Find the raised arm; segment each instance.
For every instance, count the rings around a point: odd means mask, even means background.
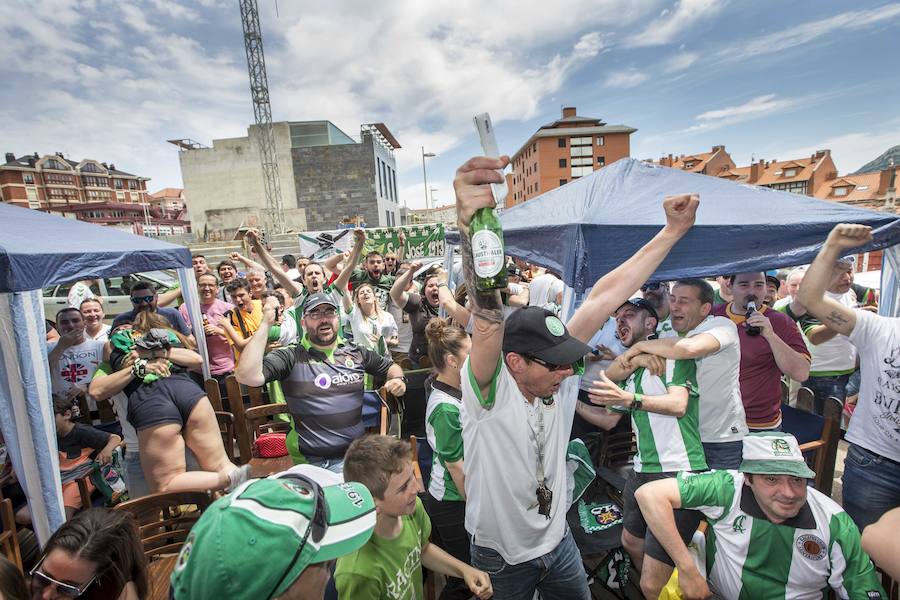
[[[275,322],[274,298],[273,303],[269,303],[269,298],[263,308],[263,318],[259,327],[242,350],[240,359],[235,369],[235,377],[239,382],[249,386],[262,386],[265,382],[262,364],[268,339],[269,329]]]
[[[302,286],[297,282],[290,279],[267,249],[260,242],[257,230],[251,229],[244,235],[264,266],[264,270],[268,271],[292,296],[299,294],[302,290]]]
[[[838,224],[832,229],[817,256],[803,278],[798,295],[799,302],[805,306],[808,312],[817,318],[825,325],[841,334],[848,335],[853,331],[856,323],[856,316],[853,310],[825,296],[825,290],[831,279],[835,261],[849,249],[861,246],[872,240],[871,227],[855,224]]]
[[[233,252],[229,254],[229,258],[234,262],[240,262],[244,264],[249,270],[259,270],[265,272],[266,268],[261,264],[237,252]]]
[[[344,259],[344,254],[341,252],[338,253],[322,261],[323,266],[331,272],[339,274],[343,272],[343,270],[348,270],[352,273],[354,265],[345,265],[345,269],[340,269],[340,264]]]
[[[470,311],[465,307],[457,303],[454,293],[449,289],[448,284],[449,274],[442,268],[437,271],[439,300],[441,305],[450,317],[465,328],[469,321],[471,316]]]
[[[421,262],[413,262],[407,270],[400,276],[396,278],[390,290],[390,297],[392,302],[401,309],[406,306],[409,295],[406,291],[413,277],[416,270],[421,267]]]
[[[591,292],[566,326],[573,336],[587,343],[613,312],[635,292],[654,272],[677,242],[687,233],[694,224],[699,203],[699,194],[683,194],[664,198],[663,205],[666,216],[666,224],[658,234],[621,265],[601,278],[593,287]]]
[[[396,253],[397,255],[397,263],[398,265],[404,261],[406,253],[406,236],[403,230],[401,229],[398,234],[398,238],[399,246]]]
[[[355,242],[346,261],[347,267],[340,272],[334,283],[335,288],[342,292],[346,298],[348,294],[347,287],[353,271],[353,267],[357,264],[361,255],[365,244],[366,234],[364,229],[358,228],[353,231]]]
[[[486,394],[500,360],[503,340],[503,312],[499,291],[478,292],[475,284],[476,278],[474,268],[469,227],[474,212],[480,208],[492,208],[496,205],[489,183],[504,183],[504,176],[498,171],[509,165],[509,158],[505,156],[500,158],[476,157],[469,160],[457,170],[454,185],[457,207],[457,223],[460,235],[462,264],[464,277],[475,318],[470,357],[468,363],[482,394]]]
[[[681,338],[677,337],[642,341],[635,344],[623,354],[626,361],[641,353],[651,354],[668,359],[693,359],[703,357],[718,351],[721,346],[719,342],[712,334],[702,333],[693,336]]]

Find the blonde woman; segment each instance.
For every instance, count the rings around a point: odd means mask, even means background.
[[[391,313],[381,309],[373,287],[367,283],[357,284],[354,290],[352,299],[346,294],[342,295],[343,308],[348,315],[354,342],[357,346],[371,350],[383,356],[389,356],[390,350],[398,345],[398,328],[395,320]]]

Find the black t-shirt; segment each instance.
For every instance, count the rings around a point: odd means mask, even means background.
[[[417,361],[427,355],[427,339],[425,333],[426,326],[431,319],[438,316],[438,308],[430,306],[423,296],[414,293],[410,293],[406,304],[403,308],[404,311],[410,314],[410,321],[412,332],[412,339],[410,344],[409,357],[413,360]]]
[[[74,423],[74,427],[69,433],[62,437],[57,436],[58,445],[59,451],[65,453],[67,458],[72,459],[78,458],[84,448],[93,448],[96,452],[105,447],[109,440],[111,434],[81,423]],[[97,453],[95,452],[92,457]]]

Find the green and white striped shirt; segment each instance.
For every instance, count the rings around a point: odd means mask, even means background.
[[[796,516],[779,525],[769,521],[758,504],[750,487],[744,485],[743,473],[722,470],[699,474],[681,473],[677,477],[682,507],[700,510],[710,523],[707,544],[707,575],[712,591],[724,598],[763,600],[776,599],[806,600],[824,598],[829,587],[835,590],[839,598],[868,600],[886,598],[870,559],[860,547],[860,531],[839,505],[813,488],[808,488],[806,504]]]
[[[426,413],[426,433],[428,441],[434,452],[434,457],[428,491],[434,499],[448,501],[465,501],[445,465],[449,462],[456,462],[463,459],[463,441],[460,414],[462,392],[435,380],[427,402]]]
[[[643,368],[639,368],[623,382],[622,387],[627,391],[648,396],[666,395],[668,386],[686,387],[689,394],[687,410],[681,418],[640,410],[631,410],[632,424],[637,440],[637,454],[634,460],[634,472],[651,473],[706,470],[707,466],[699,430],[699,406],[696,382],[696,366],[694,360],[666,360],[666,382]]]

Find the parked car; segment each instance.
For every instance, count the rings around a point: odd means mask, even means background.
[[[110,322],[117,315],[131,310],[130,290],[134,284],[140,281],[149,282],[161,293],[174,288],[178,286],[178,280],[174,273],[167,271],[152,271],[123,276],[103,278],[98,279],[96,284],[91,286],[91,291],[103,301],[105,315]],[[54,321],[58,311],[68,306],[67,299],[70,290],[74,282],[48,287],[43,290],[43,301],[46,318]]]

